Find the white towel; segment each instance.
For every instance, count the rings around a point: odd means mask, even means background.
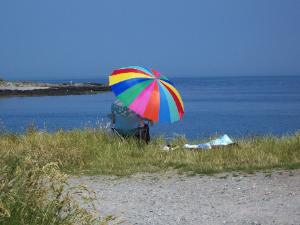
[[[218,138],[209,142],[200,144],[193,145],[187,144],[184,145],[183,148],[192,149],[211,149],[213,145],[214,146],[223,146],[235,143],[229,138],[229,137],[226,133]]]

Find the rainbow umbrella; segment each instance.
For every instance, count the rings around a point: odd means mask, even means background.
[[[184,112],[184,108],[181,96],[168,78],[159,74],[156,70],[135,66],[131,66],[129,67],[121,68],[113,71],[109,78],[109,84],[116,97],[127,107],[142,117],[150,120],[154,122],[174,122],[182,119]]]

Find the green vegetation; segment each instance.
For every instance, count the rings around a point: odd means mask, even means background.
[[[2,166],[0,168],[0,224],[10,225],[23,224],[37,225],[44,224],[53,224],[57,225],[64,224],[96,224],[95,216],[88,212],[82,209],[72,200],[71,196],[72,188],[68,189],[65,188],[66,180],[66,176],[60,172],[57,166],[53,163],[49,163],[43,166],[37,161],[27,156],[16,157],[10,154],[9,159],[10,165]],[[83,187],[78,187],[80,191]]]
[[[180,148],[174,151],[166,152],[161,150],[161,146],[166,144],[162,138],[155,139],[148,145],[141,144],[132,139],[123,141],[116,137],[101,131],[86,129],[88,130],[59,131],[55,133],[42,133],[34,131],[27,132],[25,135],[17,135],[9,134],[0,136],[0,153],[7,155],[15,155],[19,156],[28,155],[39,162],[44,165],[50,162],[56,162],[62,171],[72,174],[94,174],[117,175],[123,176],[132,174],[138,172],[152,172],[165,171],[171,169],[176,169],[180,171],[191,171],[197,173],[214,173],[224,171],[250,171],[273,168],[296,168],[300,167],[300,133],[287,137],[261,137],[244,140],[239,140],[237,146],[228,147],[224,149],[220,148],[207,151],[197,151],[185,150]],[[179,138],[173,141],[172,145],[182,146],[187,140]],[[3,164],[10,165],[9,160],[1,163]]]
[[[100,174],[125,176],[138,172],[157,172],[175,169],[180,172],[186,172],[208,174],[226,171],[237,171],[252,172],[258,170],[277,168],[293,169],[300,168],[300,133],[287,137],[268,137],[254,138],[238,141],[238,145],[206,151],[195,151],[180,149],[167,152],[161,150],[161,146],[166,144],[162,138],[155,139],[148,146],[131,139],[123,141],[116,137],[97,130],[86,130],[60,131],[53,133],[43,133],[30,129],[25,135],[8,134],[4,133],[0,135],[0,224],[96,224],[95,215],[80,208],[72,199],[72,190],[77,190],[66,185],[67,178],[65,174]],[[179,138],[170,143],[175,146],[182,146],[187,140]],[[99,224],[106,224],[106,220]]]

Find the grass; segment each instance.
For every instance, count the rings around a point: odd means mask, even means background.
[[[96,217],[91,213],[81,208],[72,200],[72,188],[68,189],[66,187],[66,176],[60,172],[56,164],[52,163],[49,163],[43,166],[38,162],[27,156],[23,159],[12,156],[10,156],[10,161],[11,165],[0,167],[0,224],[11,225],[27,224],[34,225],[47,224],[60,225],[65,224],[69,225],[74,224],[97,224]],[[79,190],[84,188],[78,187]]]
[[[148,145],[144,145],[139,143],[134,140],[123,141],[115,137],[98,130],[86,130],[60,131],[53,133],[42,133],[34,131],[30,131],[23,135],[3,134],[0,138],[0,154],[8,156],[12,154],[19,156],[28,155],[42,164],[53,162],[57,163],[62,172],[78,175],[83,174],[99,174],[125,176],[140,172],[157,172],[175,169],[181,172],[190,171],[193,173],[208,174],[227,171],[237,171],[252,172],[257,170],[261,170],[275,168],[284,168],[289,169],[300,168],[300,133],[286,137],[274,137],[270,136],[239,140],[237,146],[233,146],[223,149],[215,149],[207,151],[195,151],[185,150],[181,148],[177,150],[166,152],[161,150],[161,146],[166,144],[162,138],[155,139]],[[172,145],[182,146],[187,140],[179,138],[173,141]],[[4,164],[10,164],[9,160],[1,163]]]
[[[69,187],[66,183],[68,174],[78,175],[85,174],[99,174],[125,176],[140,172],[157,172],[175,169],[179,172],[186,172],[190,175],[197,174],[209,174],[227,171],[241,171],[252,173],[257,170],[267,170],[275,168],[295,169],[300,167],[300,133],[285,137],[274,137],[270,136],[240,140],[237,146],[231,146],[227,148],[204,151],[191,151],[180,148],[169,152],[162,151],[160,147],[166,144],[162,138],[157,138],[148,145],[142,144],[132,139],[123,141],[100,130],[86,129],[88,130],[59,131],[52,133],[38,132],[30,128],[26,133],[21,135],[4,133],[0,134],[0,223],[9,225],[22,224],[34,225],[41,224],[53,224],[57,225],[64,224],[107,224],[114,217],[108,217],[101,221],[97,220],[97,215],[90,211],[86,211],[76,204],[72,197],[72,191],[89,192],[83,187]],[[182,147],[186,139],[178,138],[170,144]]]

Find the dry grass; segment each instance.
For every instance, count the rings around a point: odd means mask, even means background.
[[[100,222],[99,216],[95,209],[86,210],[79,206],[78,201],[83,202],[93,202],[92,193],[81,185],[71,187],[67,182],[67,175],[60,170],[54,155],[41,151],[43,147],[38,147],[34,136],[38,137],[38,133],[28,132],[27,138],[13,135],[2,135],[0,149],[0,224],[11,225],[60,225],[65,224],[69,225],[74,224],[79,225],[106,224],[114,218],[109,216]],[[75,192],[78,198],[75,202],[73,198]],[[24,145],[20,144],[24,140]]]
[[[86,190],[81,186],[71,188],[67,186],[66,181],[67,177],[60,172],[56,164],[50,163],[42,166],[36,161],[26,156],[23,160],[13,157],[9,159],[13,165],[1,167],[0,172],[0,224],[10,225],[17,224],[44,225],[53,224],[57,225],[64,224],[101,224],[96,219],[96,215],[83,209],[76,204],[72,197],[73,190],[85,192]]]
[[[207,151],[195,151],[185,150],[181,148],[170,152],[163,152],[160,147],[166,143],[161,139],[153,140],[150,145],[146,145],[140,144],[134,140],[122,141],[118,138],[97,130],[74,130],[69,132],[61,131],[54,133],[41,133],[33,131],[28,132],[24,135],[4,135],[0,136],[0,154],[5,155],[15,154],[21,156],[25,154],[29,154],[34,159],[43,164],[51,162],[56,162],[63,171],[72,174],[86,174],[129,175],[138,172],[150,172],[163,171],[171,169],[177,169],[180,171],[191,171],[195,173],[214,173],[224,171],[243,171],[250,172],[256,170],[275,168],[300,168],[300,133],[291,136],[278,138],[269,136],[238,141],[238,146],[234,146],[223,149],[215,149]],[[173,141],[172,145],[182,146],[187,141],[183,139],[178,139]]]

